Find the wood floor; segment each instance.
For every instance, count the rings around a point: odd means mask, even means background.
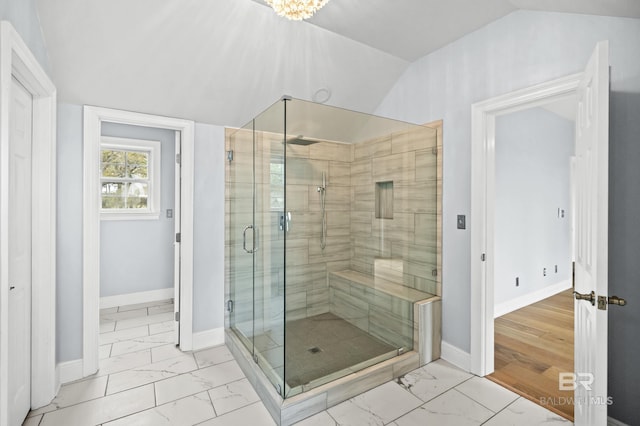
[[[573,421],[573,391],[559,391],[558,372],[574,372],[574,315],[572,290],[568,290],[549,298],[495,319],[495,371],[487,378]]]

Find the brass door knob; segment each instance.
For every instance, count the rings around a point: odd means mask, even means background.
[[[574,291],[574,295],[576,300],[585,300],[589,301],[594,307],[596,299],[595,293],[596,292],[592,291],[588,294],[584,294]]]
[[[625,299],[617,297],[618,296],[612,296],[608,298],[608,304],[621,306],[625,306],[627,303]]]

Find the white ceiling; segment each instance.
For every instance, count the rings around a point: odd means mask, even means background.
[[[633,17],[640,18],[640,0],[331,0],[310,22],[291,22],[276,16],[261,0],[63,0],[37,0],[40,19],[52,66],[52,75],[62,102],[96,105],[192,119],[197,121],[222,125],[240,126],[285,94],[310,101],[317,90],[325,88],[332,92],[328,104],[365,112],[372,112],[411,62],[514,10],[533,9]]]

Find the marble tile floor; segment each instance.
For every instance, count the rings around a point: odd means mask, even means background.
[[[50,405],[30,412],[24,424],[28,426],[159,425],[274,425],[273,420],[228,350],[224,345],[193,352],[181,353],[172,343],[172,330],[168,323],[173,310],[171,300],[152,304],[114,308],[101,311],[101,359],[99,372],[82,380],[63,385],[58,395]],[[382,385],[302,421],[298,425],[475,425],[531,425],[571,423],[490,381],[464,372],[444,361],[438,360],[412,372],[397,380]]]

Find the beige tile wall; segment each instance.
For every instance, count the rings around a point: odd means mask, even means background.
[[[256,292],[258,313],[269,321],[281,319],[284,313],[282,284],[284,275],[283,252],[286,257],[287,300],[287,321],[327,312],[330,308],[327,272],[348,269],[373,274],[376,260],[383,259],[395,262],[392,277],[396,275],[398,284],[439,295],[439,272],[440,246],[438,242],[441,210],[437,201],[442,166],[434,152],[438,145],[435,130],[420,128],[416,131],[395,134],[371,141],[353,145],[325,142],[305,146],[287,145],[286,208],[293,215],[284,251],[284,233],[278,229],[279,213],[271,210],[270,163],[281,161],[284,151],[281,136],[265,134],[256,137],[256,197],[257,201],[256,224],[260,230],[257,263],[262,278],[255,281],[259,286]],[[252,221],[252,199],[253,135],[248,131],[227,130],[227,150],[234,149],[234,160],[226,166],[227,188],[225,204],[227,225],[225,271],[227,279],[236,278],[236,319],[248,320],[251,315],[251,257],[242,251],[242,229]],[[393,219],[375,219],[375,182],[393,181]],[[321,184],[323,170],[327,175],[326,207],[327,217],[327,245],[323,251],[320,246],[322,216],[320,198],[317,188]]]
[[[376,274],[376,265],[383,264],[378,260],[385,260],[384,265],[395,264],[394,271],[402,271],[396,276],[399,284],[432,294],[438,294],[437,235],[437,155],[433,152],[437,145],[436,130],[422,127],[406,132],[392,134],[385,138],[354,145],[354,161],[352,165],[351,240],[352,244],[350,268],[363,273]],[[393,182],[393,219],[378,219],[374,215],[376,182]],[[384,274],[388,280],[394,275]]]
[[[317,315],[329,311],[329,294],[327,278],[327,271],[348,269],[351,249],[349,208],[351,201],[351,173],[352,149],[350,145],[326,142],[321,142],[308,146],[287,145],[287,167],[286,171],[287,211],[291,212],[292,218],[288,235],[286,252],[287,260],[286,280],[287,290],[287,321]],[[322,249],[320,243],[322,231],[322,219],[321,196],[317,189],[322,183],[322,172],[326,175],[327,185],[325,207],[327,222],[327,232],[326,247]],[[299,302],[293,305],[289,303],[291,299]],[[290,244],[293,239],[296,245]],[[305,253],[306,257],[299,254]]]

